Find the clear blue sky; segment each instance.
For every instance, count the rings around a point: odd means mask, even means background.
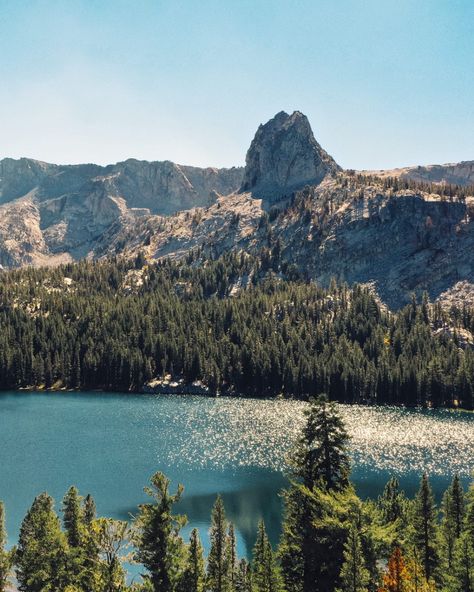
[[[279,111],[299,109],[308,115],[317,139],[343,167],[376,168],[474,159],[474,0],[11,0],[0,0],[0,156],[28,156],[52,162],[113,162],[130,157],[198,165],[227,166],[242,164],[256,127]]]

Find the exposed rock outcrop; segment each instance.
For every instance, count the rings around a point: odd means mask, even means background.
[[[428,291],[432,299],[474,302],[474,197],[472,187],[474,161],[448,165],[356,173],[342,170],[315,140],[307,118],[297,111],[291,115],[282,112],[260,127],[247,154],[246,169],[203,169],[166,162],[145,162],[132,159],[105,167],[94,165],[58,166],[35,161],[6,159],[0,162],[0,265],[6,267],[53,264],[83,257],[100,258],[120,254],[131,258],[143,253],[149,260],[186,257],[192,252],[197,262],[232,251],[252,253],[261,257],[261,267],[278,274],[305,277],[327,285],[333,277],[349,283],[370,283],[386,304],[395,309],[408,301],[412,292]],[[394,182],[391,177],[430,182],[434,185]],[[454,183],[464,188],[446,187],[438,184]]]
[[[166,215],[215,202],[218,193],[230,193],[240,187],[243,168],[219,169],[181,166],[171,162],[150,162],[131,159],[104,167],[92,164],[78,165],[55,165],[24,158],[19,160],[7,159],[0,161],[0,264],[10,266],[56,263],[93,255],[99,239],[112,227],[116,231],[140,217],[152,214]]]
[[[316,141],[306,116],[296,110],[291,116],[282,111],[267,123],[259,127],[247,153],[244,177],[241,192],[251,191],[254,196],[274,202],[283,197],[288,196],[294,191],[306,185],[315,185],[321,182],[326,175],[341,170],[332,157],[327,154]]]

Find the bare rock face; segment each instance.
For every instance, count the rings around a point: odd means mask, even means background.
[[[296,190],[306,185],[317,185],[329,174],[341,170],[333,158],[327,154],[315,140],[307,117],[296,110],[291,116],[282,111],[267,123],[259,127],[247,153],[245,170],[243,183],[241,188],[242,192],[250,191],[256,197],[272,201],[276,201]]]
[[[230,193],[240,188],[243,168],[223,169],[188,167],[169,162],[149,162],[132,159],[104,167],[92,164],[76,165],[56,165],[25,158],[17,160],[5,159],[0,161],[0,265],[11,266],[53,263],[93,255],[98,241],[107,230],[114,229],[117,233],[123,225],[131,223],[139,217],[152,214],[167,215],[199,206],[207,206],[216,201],[218,193]]]
[[[457,163],[438,165],[414,166],[394,169],[365,171],[360,171],[364,174],[379,176],[383,178],[390,177],[395,177],[423,182],[448,184],[464,186],[474,185],[474,161],[464,161]]]

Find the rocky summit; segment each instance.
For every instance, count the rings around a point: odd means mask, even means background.
[[[290,195],[294,191],[306,185],[317,185],[323,180],[325,176],[341,170],[333,158],[324,151],[315,139],[307,117],[296,110],[291,116],[282,111],[264,125],[260,125],[247,153],[244,177],[241,192],[251,191],[253,195],[273,202]]]
[[[0,262],[5,268],[26,265],[52,265],[84,257],[97,258],[120,255],[133,258],[140,254],[151,261],[169,257],[176,259],[191,257],[198,264],[231,251],[253,254],[262,259],[262,267],[282,276],[299,277],[327,284],[333,279],[370,284],[390,307],[397,308],[409,300],[411,294],[427,291],[432,299],[463,302],[473,300],[474,260],[470,255],[474,247],[474,161],[381,171],[344,171],[317,143],[307,118],[297,110],[292,115],[282,112],[258,128],[247,154],[245,168],[205,169],[162,162],[129,160],[104,167],[91,164],[68,166],[54,165],[27,159],[0,161]]]

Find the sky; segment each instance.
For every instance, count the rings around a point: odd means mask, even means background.
[[[258,126],[278,112],[300,110],[308,116],[317,140],[344,168],[373,169],[420,164],[454,162],[474,159],[474,0],[0,0],[0,158],[25,156],[56,163],[95,162],[105,164],[132,157],[149,160],[167,160],[198,166],[231,166],[244,164],[245,154]]]

